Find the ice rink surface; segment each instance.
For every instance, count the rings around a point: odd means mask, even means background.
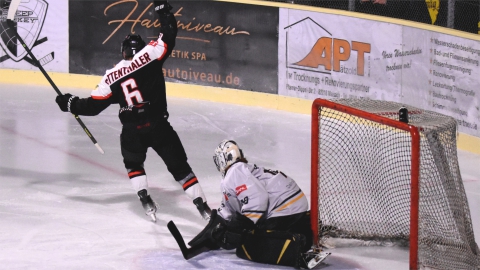
[[[120,123],[117,117],[118,105],[113,105],[96,117],[80,117],[105,151],[104,155],[100,154],[71,114],[61,112],[55,102],[55,91],[50,87],[26,86],[0,84],[0,269],[83,269],[229,269],[290,269],[294,268],[257,264],[237,258],[233,251],[211,251],[185,262],[166,225],[168,221],[174,220],[188,243],[206,224],[190,200],[168,172],[162,161],[153,151],[149,151],[145,165],[152,197],[159,205],[157,224],[149,221],[130,183],[123,165],[119,144]],[[213,208],[219,207],[221,196],[219,186],[220,176],[212,160],[213,150],[222,139],[236,139],[250,162],[269,168],[281,170],[295,179],[306,194],[310,197],[310,116],[262,108],[218,103],[190,99],[168,98],[170,122],[181,138],[192,166],[205,192],[209,205]],[[404,248],[376,247],[350,247],[329,250],[333,254],[315,269],[408,269],[408,251]],[[470,206],[477,245],[480,241],[480,156],[459,150],[459,162]],[[64,88],[62,92],[87,97],[90,91]]]

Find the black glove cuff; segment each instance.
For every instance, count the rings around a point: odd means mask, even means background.
[[[75,114],[72,110],[72,108],[75,108],[75,104],[76,102],[79,98],[76,96],[72,95],[68,100],[67,104],[67,108],[68,112],[74,113]]]

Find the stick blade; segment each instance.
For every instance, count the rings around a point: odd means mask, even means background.
[[[175,239],[177,243],[178,244],[184,258],[187,260],[189,259],[188,256],[188,250],[181,234],[173,221],[169,221],[171,222],[168,222],[167,226],[170,232]]]

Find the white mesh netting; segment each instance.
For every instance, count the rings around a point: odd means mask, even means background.
[[[409,132],[331,108],[320,107],[318,111],[319,115],[318,134],[318,206],[320,242],[337,238],[359,239],[379,243],[398,243],[408,245],[410,240],[410,211],[412,138]],[[420,134],[420,152],[418,262],[419,267],[427,267],[439,269],[479,269],[480,263],[479,250],[474,238],[469,208],[458,165],[456,145],[456,121],[451,117],[393,102],[361,99],[340,99],[333,102],[392,119],[398,120],[398,110],[404,106],[409,110],[409,124],[418,127]]]

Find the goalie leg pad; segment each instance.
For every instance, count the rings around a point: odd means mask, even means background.
[[[236,249],[236,255],[240,258],[260,263],[289,266],[299,268],[301,257],[301,253],[305,245],[305,236],[285,231],[272,231],[260,232],[254,231],[253,233],[249,233],[244,236],[243,244]]]

